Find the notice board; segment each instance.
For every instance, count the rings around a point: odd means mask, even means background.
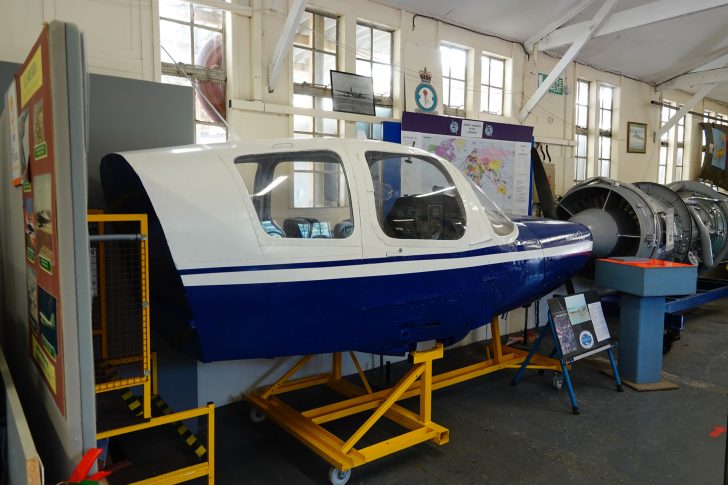
[[[586,293],[554,298],[548,301],[549,309],[563,355],[565,360],[575,360],[605,349],[611,346],[610,336],[602,309],[600,300],[596,292],[591,291]]]

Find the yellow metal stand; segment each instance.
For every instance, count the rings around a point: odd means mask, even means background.
[[[333,483],[346,483],[351,469],[382,457],[428,440],[440,445],[449,442],[449,430],[431,421],[432,391],[449,386],[503,369],[520,367],[527,355],[526,351],[501,345],[498,316],[492,320],[492,342],[486,346],[486,360],[458,369],[433,376],[432,362],[443,357],[443,347],[440,343],[432,350],[410,353],[411,369],[393,388],[373,392],[353,352],[349,352],[363,385],[359,386],[341,378],[342,353],[333,353],[331,372],[292,380],[290,379],[311,360],[312,356],[303,357],[272,385],[255,390],[247,397],[255,407],[331,464],[339,475],[331,477]],[[323,384],[348,398],[333,404],[304,411],[298,411],[279,399],[278,395]],[[382,416],[410,430],[402,435],[362,448],[354,447]],[[374,411],[367,420],[346,440],[342,440],[321,426],[326,423],[367,411]],[[559,360],[534,355],[528,368],[561,371]],[[396,404],[400,400],[419,396],[420,414],[414,413]]]
[[[341,353],[334,353],[331,373],[293,380],[288,380],[310,360],[311,356],[304,357],[271,386],[253,392],[248,398],[261,411],[327,461],[340,472],[346,472],[355,467],[428,440],[441,445],[448,442],[449,434],[447,429],[431,421],[432,361],[443,356],[443,344],[438,344],[434,349],[411,353],[410,357],[413,367],[393,388],[373,392],[353,352],[349,353],[357,369],[364,387],[356,386],[341,378]],[[337,403],[300,412],[280,400],[276,395],[315,386],[324,384],[349,398]],[[355,448],[364,436],[383,416],[409,430],[401,435],[361,448]],[[323,428],[323,424],[367,411],[373,411],[363,424],[345,441]],[[416,384],[419,388],[420,406],[418,415],[396,404],[399,400],[409,397],[408,393]]]

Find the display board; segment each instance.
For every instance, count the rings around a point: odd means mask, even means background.
[[[52,102],[50,71],[48,27],[46,25],[16,77],[18,108],[17,115],[21,141],[20,146],[24,231],[25,235],[26,279],[30,334],[30,353],[50,391],[61,413],[65,414],[63,351],[59,273],[57,214]]]
[[[532,127],[424,114],[405,112],[402,118],[401,144],[423,149],[440,156],[451,162],[477,185],[506,213],[526,216],[530,211],[531,181],[531,145],[533,133]]]
[[[548,301],[549,309],[564,359],[573,361],[601,350],[605,350],[610,347],[611,343],[606,321],[603,313],[600,300],[596,292],[590,291],[586,293],[554,298]]]
[[[728,189],[728,175],[726,141],[728,133],[728,126],[709,123],[701,123],[699,124],[706,142],[706,148],[699,177],[712,183],[724,189]]]

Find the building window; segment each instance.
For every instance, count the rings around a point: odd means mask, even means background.
[[[159,0],[161,60],[161,82],[189,86],[194,83],[196,138],[197,143],[213,143],[227,141],[227,131],[224,123],[226,99],[225,36],[225,11],[193,4],[187,1],[175,0]]]
[[[500,116],[503,114],[504,92],[505,68],[505,60],[489,56],[484,54],[481,58],[481,111]]]
[[[373,77],[373,90],[375,97],[375,116],[392,117],[393,99],[392,95],[393,85],[392,58],[393,54],[393,35],[391,31],[378,28],[366,23],[358,22],[356,28],[356,74]],[[382,139],[382,123],[374,123],[356,122],[357,132],[363,131],[369,139]]]
[[[332,102],[330,90],[330,71],[337,69],[337,36],[338,22],[336,18],[322,14],[306,11],[301,20],[294,38],[293,57],[293,76],[294,90],[293,107],[332,111]],[[337,119],[295,114],[293,118],[294,137],[299,138],[324,137],[337,137],[340,133]]]
[[[602,177],[610,177],[611,167],[611,149],[612,133],[613,111],[613,102],[614,88],[603,84],[599,89],[599,136],[598,171],[598,175]]]
[[[666,184],[676,181],[683,180],[683,164],[685,141],[685,117],[682,117],[675,126],[661,136],[659,149],[658,170],[658,183],[662,184]],[[669,101],[664,102],[670,106],[662,106],[660,113],[660,127],[664,126],[678,111],[679,107]]]
[[[589,81],[577,80],[576,93],[575,124],[575,134],[576,140],[575,155],[574,159],[575,163],[575,168],[574,181],[581,181],[586,179],[588,139],[589,100]]]
[[[442,68],[443,83],[442,88],[443,110],[445,114],[464,117],[465,113],[466,91],[467,53],[467,49],[442,44],[440,48]]]

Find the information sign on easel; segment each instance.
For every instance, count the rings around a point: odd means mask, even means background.
[[[569,365],[580,359],[602,351],[607,351],[617,386],[617,391],[622,391],[622,385],[612,351],[613,346],[602,309],[600,299],[595,291],[585,293],[549,299],[548,323],[541,331],[536,341],[512,382],[514,386],[519,382],[523,374],[547,333],[551,332],[554,343],[554,351],[557,355],[562,367],[563,376],[568,390],[574,414],[578,414],[579,410],[568,370]]]

